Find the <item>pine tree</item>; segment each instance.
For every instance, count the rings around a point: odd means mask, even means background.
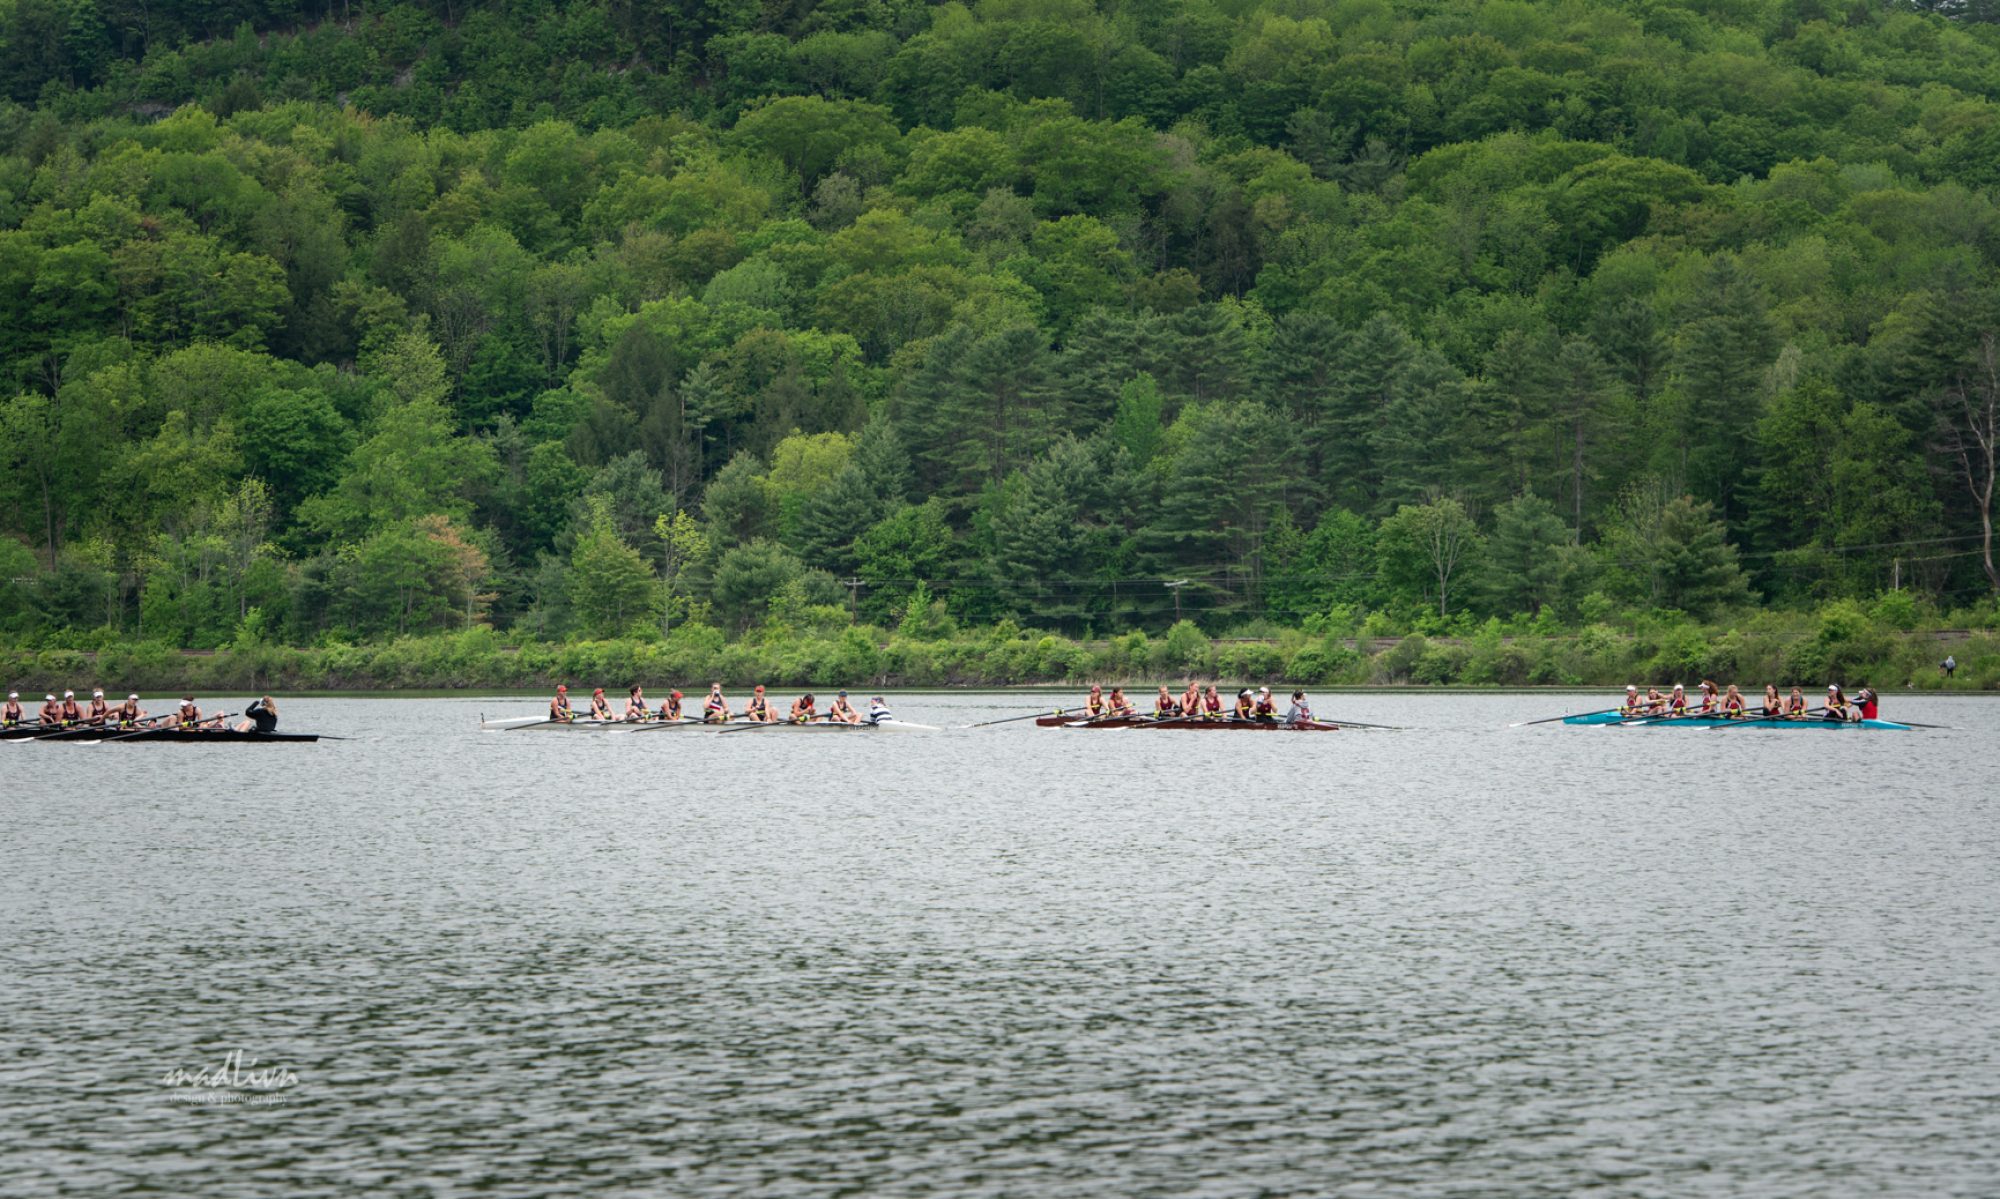
[[[1406,364],[1414,357],[1415,347],[1405,332],[1389,316],[1377,314],[1352,335],[1342,349],[1328,394],[1327,430],[1329,447],[1322,457],[1321,494],[1337,505],[1360,511],[1373,510],[1381,490],[1382,472],[1374,457],[1375,441],[1396,395],[1396,385]]]
[[[1373,459],[1381,475],[1378,504],[1382,508],[1417,502],[1425,497],[1452,490],[1461,477],[1472,478],[1479,473],[1467,459],[1464,431],[1469,388],[1461,372],[1435,350],[1420,349],[1397,375],[1385,416],[1372,432]]]
[[[1572,544],[1572,534],[1549,501],[1527,492],[1495,507],[1493,532],[1487,543],[1482,589],[1489,606],[1495,611],[1537,613],[1559,598],[1565,572],[1563,550]]]
[[[1719,256],[1710,263],[1675,343],[1675,384],[1682,405],[1679,435],[1680,467],[1691,491],[1713,499],[1726,519],[1735,514],[1737,492],[1747,490],[1753,431],[1762,412],[1765,375],[1775,355],[1775,335],[1756,281],[1729,256]]]

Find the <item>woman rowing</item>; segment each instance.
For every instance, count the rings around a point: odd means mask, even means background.
[[[590,720],[610,723],[614,718],[603,687],[596,687],[593,691],[590,713]]]
[[[1158,689],[1155,701],[1153,716],[1157,721],[1171,718],[1179,714],[1179,705],[1166,684],[1161,684]]]
[[[76,701],[74,692],[66,689],[61,707],[60,723],[66,728],[78,726],[83,721],[83,711]]]
[[[1783,713],[1783,700],[1780,692],[1775,684],[1767,684],[1764,695],[1761,713],[1764,718],[1779,718]]]
[[[1255,703],[1252,692],[1245,688],[1239,690],[1233,710],[1233,718],[1240,721],[1248,720],[1252,718],[1255,708]]]
[[[1803,696],[1801,688],[1795,686],[1791,690],[1786,702],[1785,718],[1790,719],[1803,719],[1807,711],[1807,704]]]
[[[146,719],[146,713],[140,705],[138,693],[131,693],[126,700],[114,713],[118,728],[133,728]]]
[[[54,730],[63,726],[61,703],[53,693],[45,695],[45,701],[38,713],[39,724],[43,729]]]
[[[1105,701],[1101,686],[1093,683],[1089,690],[1084,706],[1084,713],[1087,718],[1095,719],[1105,715]]]
[[[1127,718],[1136,715],[1136,706],[1123,695],[1122,688],[1114,686],[1104,704],[1104,714],[1111,718]]]
[[[1667,702],[1665,698],[1656,686],[1649,686],[1644,703],[1644,710],[1647,715],[1660,715],[1665,713]]]
[[[1845,721],[1850,718],[1849,705],[1845,696],[1838,684],[1829,684],[1822,718],[1828,721]]]
[[[846,724],[859,724],[862,720],[861,714],[854,709],[845,690],[840,690],[829,707],[826,718],[830,722]]]
[[[1202,692],[1198,682],[1190,680],[1179,701],[1179,711],[1182,716],[1191,718],[1199,716],[1202,710]]]
[[[744,715],[746,720],[762,723],[775,723],[777,719],[768,702],[763,685],[756,685],[753,689],[753,695],[747,706]]]
[[[818,718],[815,697],[810,693],[805,693],[793,702],[789,710],[788,721],[795,724],[809,724]]]
[[[667,699],[662,702],[658,711],[658,719],[662,721],[678,722],[682,720],[682,705],[683,693],[678,690],[673,690]]]
[[[24,710],[19,700],[19,691],[11,691],[4,705],[0,707],[0,727],[13,728],[20,726],[24,719]]]
[[[91,727],[104,728],[110,713],[110,707],[101,688],[94,688],[92,696],[84,715],[86,721]]]
[[[624,720],[630,722],[644,722],[650,718],[650,710],[644,697],[642,685],[634,683],[629,690],[627,704],[624,711]]]
[[[569,698],[567,684],[561,684],[556,687],[555,693],[550,702],[548,719],[552,723],[569,723],[575,719]]]
[[[1745,701],[1736,684],[1730,684],[1721,700],[1721,714],[1726,717],[1734,719],[1741,718],[1745,715]]]
[[[733,718],[733,714],[724,696],[719,681],[711,684],[711,689],[704,703],[702,720],[706,723],[727,723]]]
[[[1687,715],[1688,701],[1683,686],[1677,683],[1673,687],[1666,704],[1667,713],[1673,717],[1681,717]]]
[[[204,718],[193,696],[189,694],[182,697],[174,721],[175,727],[185,730],[219,727],[225,717],[221,713],[213,717]]]
[[[1624,717],[1640,716],[1645,714],[1645,708],[1638,689],[1635,685],[1627,685],[1623,701],[1618,710],[1619,714]]]
[[[1216,685],[1212,683],[1205,686],[1200,705],[1201,718],[1208,720],[1221,720],[1223,716],[1223,704]]]
[[[1697,685],[1700,693],[1699,714],[1705,716],[1715,715],[1719,709],[1719,695],[1716,683],[1711,680],[1704,679]]]
[[[1277,717],[1275,699],[1269,686],[1265,685],[1259,691],[1253,709],[1253,718],[1264,721],[1275,721]]]

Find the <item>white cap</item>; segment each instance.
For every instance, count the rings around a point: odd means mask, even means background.
[[[52,694],[47,694],[44,699],[49,702],[52,702],[56,700],[56,696]]]
[[[1627,685],[1624,689],[1628,692],[1637,692],[1638,688],[1634,685]]]
[[[1266,685],[1260,688],[1260,692],[1266,694],[1270,693],[1270,689],[1268,685]]]
[[[19,695],[18,691],[10,691],[9,695],[9,699],[18,699]]]
[[[93,698],[103,698],[104,694],[103,689],[99,688],[93,690]]]
[[[1683,691],[1685,687],[1681,684],[1677,683],[1673,686],[1672,690],[1677,691]]]
[[[128,695],[128,699],[132,701],[136,701],[141,697],[136,693],[132,693]]]
[[[1840,689],[1837,684],[1829,684],[1827,689],[1830,693],[1836,692]]]
[[[74,698],[74,692],[70,690],[66,690],[63,694],[64,698]]]

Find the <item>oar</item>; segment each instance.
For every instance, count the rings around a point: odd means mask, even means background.
[[[1636,727],[1664,723],[1700,719],[1702,714],[1698,713],[1666,714],[1622,720],[1617,724],[1621,727]]]
[[[961,729],[981,728],[1024,720],[1035,719],[1050,716],[1065,716],[1084,711],[1083,707],[1074,709],[1060,709],[1053,713],[1045,711],[1039,711],[1024,715],[959,726],[956,726]]]
[[[659,731],[664,729],[706,726],[709,722],[687,717],[680,718],[659,720],[643,723],[632,731],[636,732]]]
[[[135,731],[143,731],[161,721],[172,719],[175,714],[169,713],[145,718],[135,723],[132,729],[122,730],[110,725],[61,728],[40,734],[34,739],[49,740],[75,738],[81,743],[86,735],[94,735],[92,741],[104,739],[106,734]]]
[[[1406,731],[1405,726],[1392,726],[1352,721],[1337,717],[1316,717],[1312,718],[1315,723],[1329,723],[1339,725],[1343,727],[1364,728],[1383,730]]]
[[[787,719],[772,721],[749,721],[739,722],[736,727],[723,730],[725,734],[766,729],[791,725],[811,723],[811,721],[794,721]]]
[[[1571,713],[1563,715],[1510,724],[1506,728],[1517,728],[1570,719],[1575,716],[1593,716],[1622,711],[1622,707],[1614,707],[1583,713]]]
[[[1740,727],[1752,726],[1762,723],[1774,721],[1793,721],[1810,719],[1822,715],[1825,711],[1824,706],[1810,709],[1800,715],[1756,716],[1747,716],[1741,719],[1732,719],[1715,724],[1708,731]]]

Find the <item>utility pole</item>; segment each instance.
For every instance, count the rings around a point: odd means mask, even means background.
[[[1181,589],[1190,581],[1186,579],[1165,582],[1164,585],[1173,593],[1175,604],[1176,624],[1182,619],[1181,596]]]
[[[856,577],[851,577],[840,581],[850,589],[850,624],[855,623],[858,619],[858,591],[861,586],[865,585],[863,580]]]

